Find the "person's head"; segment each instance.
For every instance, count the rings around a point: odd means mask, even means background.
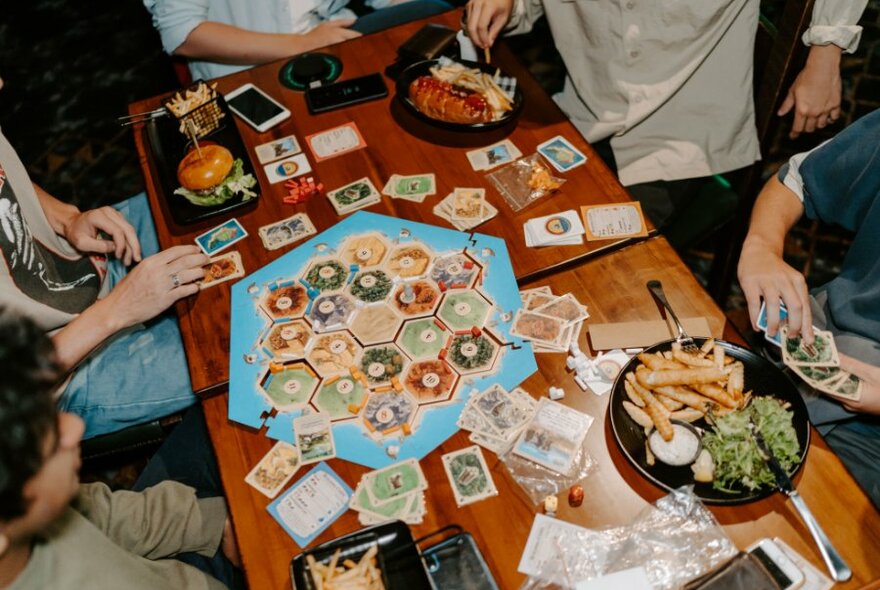
[[[83,431],[82,421],[73,415],[57,413],[52,391],[58,382],[59,372],[52,343],[40,328],[31,321],[6,310],[0,310],[0,431],[0,558],[11,544],[28,539],[58,517],[76,493],[80,463],[79,446]]]

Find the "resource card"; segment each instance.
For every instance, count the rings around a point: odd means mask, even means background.
[[[206,255],[211,256],[218,253],[226,248],[247,237],[248,233],[240,223],[234,217],[224,223],[203,233],[195,238],[196,243]]]
[[[233,251],[216,256],[210,259],[209,263],[201,268],[205,272],[204,279],[198,282],[200,289],[204,289],[224,282],[243,277],[245,274],[239,251]]]
[[[486,147],[467,152],[467,158],[472,167],[475,171],[490,170],[496,167],[513,161],[522,156],[522,152],[509,140],[504,140],[500,142]]]
[[[294,432],[302,463],[307,464],[334,458],[336,454],[335,444],[331,428],[330,417],[326,414],[316,413],[294,418],[293,423]],[[284,384],[285,391],[292,394],[301,387],[300,382],[294,378]]]
[[[256,146],[255,150],[259,163],[264,164],[290,156],[300,152],[301,148],[297,139],[293,134],[284,138],[272,141]]]
[[[558,136],[541,144],[537,147],[537,151],[549,161],[554,168],[561,172],[565,172],[585,163],[587,161],[587,157],[562,136]]]
[[[340,188],[329,192],[327,196],[336,211],[340,216],[371,205],[380,201],[382,197],[369,178],[365,177]]]
[[[451,485],[457,506],[461,507],[499,494],[496,488],[479,446],[474,445],[463,449],[442,455],[442,459],[445,471]]]
[[[266,249],[270,250],[274,250],[298,241],[304,238],[315,234],[316,230],[307,214],[303,213],[298,213],[290,217],[268,225],[259,228],[258,233]]]
[[[244,481],[269,498],[274,498],[282,488],[294,475],[300,464],[299,452],[296,447],[284,441],[278,441],[272,448],[246,476]]]
[[[589,428],[593,421],[592,417],[545,398],[541,398],[534,417],[522,433],[513,448],[515,454],[561,474],[569,473],[581,449],[583,441]]]

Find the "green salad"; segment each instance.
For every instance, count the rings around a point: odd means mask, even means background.
[[[715,465],[713,488],[730,493],[740,493],[742,487],[752,490],[775,483],[775,478],[763,458],[751,434],[749,423],[751,417],[767,444],[785,471],[789,473],[800,459],[800,446],[792,422],[793,414],[786,405],[772,397],[755,397],[747,407],[713,419],[712,431],[702,436],[703,447],[708,450]]]

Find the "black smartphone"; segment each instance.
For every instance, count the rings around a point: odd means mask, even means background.
[[[309,112],[313,114],[321,113],[388,96],[388,91],[381,74],[375,73],[365,76],[308,89],[305,94],[306,102]]]

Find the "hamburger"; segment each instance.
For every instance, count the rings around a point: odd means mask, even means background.
[[[252,174],[244,174],[242,159],[234,159],[230,151],[224,147],[210,142],[204,142],[199,145],[199,149],[192,148],[180,162],[177,171],[177,177],[181,186],[173,193],[181,195],[195,205],[207,207],[221,204],[242,193],[244,201],[257,195],[250,189],[257,184]]]

